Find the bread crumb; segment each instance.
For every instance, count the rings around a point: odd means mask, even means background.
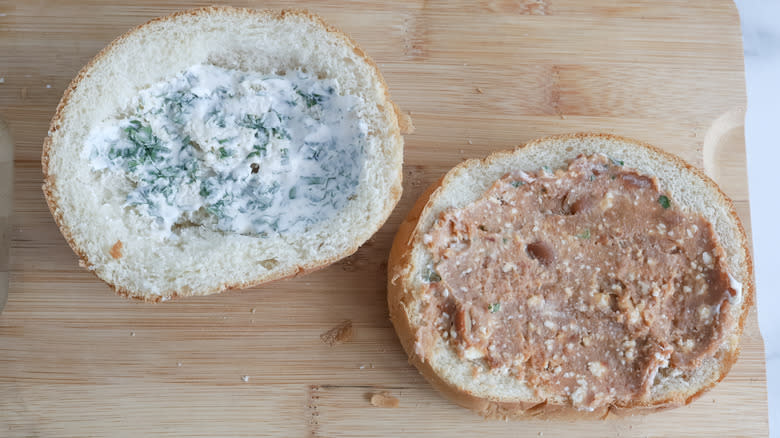
[[[607,372],[607,368],[602,362],[598,361],[592,361],[587,364],[588,370],[595,376],[599,378],[603,376]]]
[[[398,112],[398,118],[399,128],[402,134],[406,135],[407,134],[413,134],[415,130],[415,126],[411,117],[412,112],[408,111],[407,113]]]
[[[482,88],[480,87],[476,87],[476,92],[479,94],[483,94],[484,92]]]
[[[111,247],[110,251],[110,255],[115,259],[120,259],[122,256],[122,251],[123,245],[121,241],[117,239],[117,242]]]
[[[177,367],[182,367],[182,362],[177,362]]]
[[[241,380],[246,383],[247,382],[249,381],[250,377],[247,375],[245,375],[241,377]]]
[[[389,392],[385,391],[384,392],[372,394],[370,400],[371,404],[376,407],[387,408],[397,408],[400,403],[399,398],[392,396]]]
[[[343,322],[320,335],[322,342],[331,346],[347,342],[351,339],[354,333],[352,320],[344,320]]]
[[[51,84],[46,84],[45,88],[50,89],[52,88]]]
[[[134,337],[136,335],[134,331],[133,330],[130,334],[131,337]]]
[[[255,314],[256,312],[256,308],[252,308],[251,311],[252,314]]]

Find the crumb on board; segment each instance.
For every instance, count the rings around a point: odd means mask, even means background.
[[[479,94],[483,94],[484,92],[482,88],[480,87],[476,87],[476,92]]]
[[[245,375],[241,377],[241,380],[246,383],[247,382],[249,381],[250,377],[247,375]]]
[[[399,406],[400,402],[398,398],[392,395],[388,391],[384,391],[379,393],[375,393],[371,395],[370,402],[373,406],[377,407],[386,408],[396,408]]]
[[[413,134],[416,128],[415,127],[411,116],[413,112],[409,111],[406,113],[399,113],[398,118],[399,128],[402,134]]]
[[[110,251],[110,255],[115,259],[120,259],[122,256],[122,251],[123,245],[121,241],[117,240],[115,244],[111,247]]]
[[[341,323],[320,335],[322,342],[330,346],[347,342],[351,339],[354,333],[353,324],[351,320],[343,320]]]

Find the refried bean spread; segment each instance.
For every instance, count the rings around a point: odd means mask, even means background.
[[[622,166],[621,162],[599,154],[577,157],[564,169],[511,173],[496,181],[480,199],[464,207],[445,210],[422,239],[433,258],[422,274],[425,281],[424,325],[416,332],[416,349],[422,357],[435,340],[442,337],[461,358],[524,381],[541,395],[570,401],[577,409],[589,410],[646,396],[660,371],[669,367],[685,371],[700,366],[702,359],[713,356],[734,322],[729,310],[740,289],[727,272],[724,252],[717,242],[711,224],[700,215],[684,212],[659,187],[656,179]]]

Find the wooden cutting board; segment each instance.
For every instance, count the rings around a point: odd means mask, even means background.
[[[175,1],[136,1],[124,6],[82,0],[55,2],[0,2],[0,117],[8,124],[15,148],[15,215],[11,237],[10,288],[7,306],[0,316],[0,436],[140,436],[151,435],[210,436],[584,436],[765,436],[768,430],[763,348],[754,314],[748,321],[739,361],[721,384],[687,407],[650,416],[579,423],[487,421],[440,398],[408,363],[390,324],[385,299],[386,258],[396,228],[422,190],[459,161],[511,147],[538,136],[584,130],[609,132],[638,138],[675,153],[711,174],[734,200],[747,228],[749,223],[742,120],[746,100],[738,13],[730,1],[649,0],[633,2],[564,0],[449,2],[345,2],[339,5],[311,4],[307,6],[352,35],[378,63],[398,104],[411,114],[418,131],[406,137],[404,196],[385,226],[353,256],[311,275],[244,291],[153,305],[120,298],[79,265],[50,217],[41,193],[40,153],[48,122],[65,87],[81,66],[120,33],[155,16],[194,5]],[[320,334],[344,320],[352,320],[356,331],[351,341],[331,347],[320,341]],[[385,389],[400,399],[399,409],[376,408],[369,403],[369,395]],[[235,1],[235,6],[282,7],[284,3]]]

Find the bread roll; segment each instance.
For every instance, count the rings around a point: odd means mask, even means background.
[[[122,295],[153,301],[248,287],[322,268],[350,254],[380,228],[401,196],[403,141],[399,124],[407,123],[389,97],[387,86],[373,61],[347,36],[307,11],[261,11],[210,6],[155,19],[120,36],[88,63],[68,87],[53,117],[43,150],[44,196],[63,235],[85,266]]]
[[[603,418],[610,413],[621,415],[648,412],[687,404],[725,377],[737,357],[743,325],[754,299],[753,269],[746,236],[732,203],[710,178],[675,156],[635,140],[602,134],[575,134],[543,138],[481,160],[468,160],[455,167],[421,196],[397,232],[389,259],[388,302],[391,319],[411,363],[444,395],[463,406],[491,418]],[[626,196],[609,192],[619,186],[634,187]],[[654,226],[636,226],[658,218],[664,219]],[[614,219],[623,217],[636,221],[622,224]]]

